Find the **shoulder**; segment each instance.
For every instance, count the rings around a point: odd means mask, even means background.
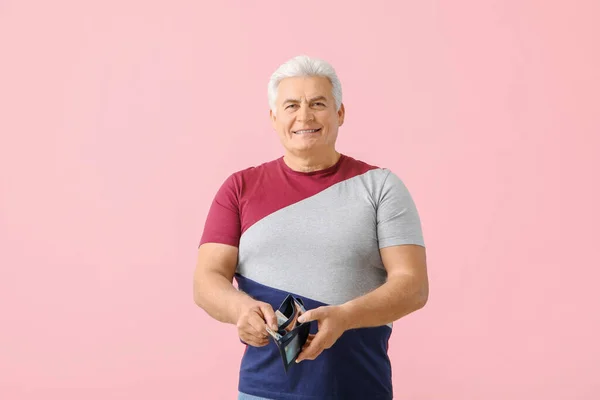
[[[274,159],[276,160],[267,161],[263,163],[243,168],[244,169],[235,170],[228,175],[222,185],[232,189],[239,190],[246,185],[258,182],[265,176],[271,175],[278,165],[279,159]]]
[[[366,172],[373,170],[378,170],[383,168],[370,162],[367,162],[347,154],[341,154],[344,159],[345,167],[359,170],[363,170]]]
[[[391,197],[407,198],[411,196],[408,188],[404,181],[397,172],[390,168],[383,166],[377,165],[347,156],[348,164],[353,165],[353,168],[359,168],[365,171],[360,177],[363,183],[371,193],[374,198],[379,200]]]
[[[364,181],[369,183],[374,188],[383,186],[390,174],[392,174],[392,170],[374,163],[361,160],[348,155],[344,155],[345,159],[345,168],[348,170],[353,170],[357,175],[361,175],[361,177]]]
[[[231,176],[247,178],[247,177],[251,177],[269,172],[277,168],[280,158],[268,161],[256,165],[250,166],[243,169],[237,170],[232,173]]]

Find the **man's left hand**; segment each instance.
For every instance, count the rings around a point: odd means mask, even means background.
[[[339,306],[324,306],[315,309],[309,310],[299,317],[299,322],[317,321],[318,325],[318,331],[316,335],[310,335],[300,354],[297,357],[296,362],[307,360],[313,360],[321,354],[325,350],[333,346],[334,344],[345,331],[347,324],[347,316],[345,310]]]

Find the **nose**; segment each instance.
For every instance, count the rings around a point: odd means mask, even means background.
[[[314,120],[314,115],[312,111],[309,106],[303,105],[302,105],[300,109],[298,114],[298,118],[300,122],[306,122]]]

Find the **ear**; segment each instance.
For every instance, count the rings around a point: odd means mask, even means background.
[[[269,114],[271,121],[272,126],[275,130],[276,126],[276,118],[277,118],[275,114],[274,114],[272,109],[269,110]]]
[[[342,126],[344,122],[345,114],[345,108],[343,103],[342,103],[338,112],[338,126]]]

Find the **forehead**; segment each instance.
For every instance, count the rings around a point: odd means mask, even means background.
[[[282,79],[278,87],[278,94],[277,98],[280,103],[287,99],[292,98],[299,100],[303,100],[319,96],[323,96],[329,99],[332,97],[332,85],[328,78],[324,77],[310,77],[295,77]]]

